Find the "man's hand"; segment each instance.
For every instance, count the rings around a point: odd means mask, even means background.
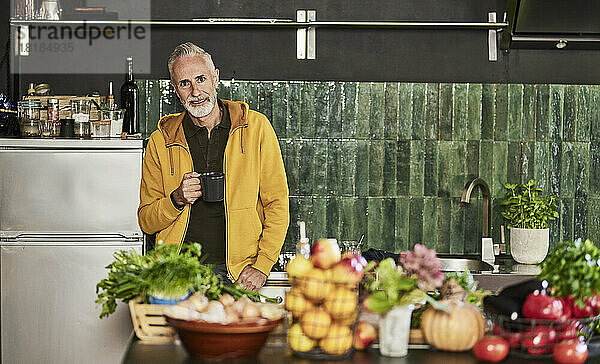
[[[184,174],[183,179],[180,185],[177,189],[172,192],[172,196],[174,201],[177,205],[181,207],[188,203],[193,204],[198,198],[202,196],[200,181],[197,177],[200,176],[197,172],[189,172]]]
[[[236,282],[241,286],[246,289],[254,291],[258,291],[265,283],[268,276],[256,269],[251,266],[246,266],[242,271],[237,281]]]

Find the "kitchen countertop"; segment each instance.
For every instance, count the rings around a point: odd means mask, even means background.
[[[471,272],[474,278],[478,283],[478,287],[486,290],[495,291],[502,287],[520,282],[534,277],[539,272],[539,268],[534,265],[524,265],[516,263],[510,256],[502,256],[497,258],[493,271]],[[271,272],[266,283],[266,287],[289,287],[289,283],[285,272]],[[463,258],[477,259],[477,256],[466,256]],[[452,256],[459,259],[464,257],[458,256]]]
[[[348,359],[337,361],[313,360],[295,357],[279,335],[271,335],[266,344],[259,354],[257,358],[240,363],[267,363],[271,364],[286,363],[306,364],[311,363],[349,363],[372,364],[378,363],[393,364],[474,364],[479,362],[469,351],[460,353],[445,352],[427,349],[410,349],[408,355],[402,358],[393,358],[381,356],[378,349],[371,348],[366,351],[356,351]],[[144,344],[135,339],[131,341],[123,360],[123,364],[144,363],[170,363],[174,364],[183,363],[201,363],[210,362],[190,357],[181,344],[154,345]],[[512,354],[502,363],[509,364],[522,363],[532,361]],[[553,363],[551,357],[535,361],[535,363]],[[587,363],[600,362],[600,357],[595,357],[588,360]]]
[[[533,278],[540,272],[540,268],[534,265],[517,264],[510,256],[505,256],[503,257],[497,257],[493,271],[476,272],[472,272],[474,280],[478,282],[478,287],[486,290],[495,291],[502,287],[514,284]]]
[[[337,361],[328,361],[299,358],[293,355],[285,342],[285,338],[280,334],[272,334],[257,358],[242,363],[267,363],[271,364],[286,363],[306,364],[311,363],[358,363],[363,364],[382,363],[414,364],[418,363],[463,364],[480,363],[470,351],[461,353],[444,352],[433,349],[424,349],[417,346],[410,349],[408,355],[402,358],[393,358],[381,356],[377,348],[371,348],[366,351],[354,352],[348,359]],[[189,356],[179,341],[174,344],[160,345],[143,344],[135,338],[130,342],[122,363],[204,363],[209,361],[193,358]],[[532,278],[537,274],[537,267],[516,264],[509,256],[497,260],[494,271],[480,272],[473,272],[474,279],[479,282],[479,287],[489,290],[496,290],[501,287]],[[532,361],[536,363],[553,363],[552,358],[548,357],[534,360],[512,354],[501,363],[512,364],[528,362]],[[286,272],[272,272],[268,281],[276,287],[289,287]],[[600,363],[600,356],[587,359],[587,363]]]

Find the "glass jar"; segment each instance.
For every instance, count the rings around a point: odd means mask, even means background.
[[[47,102],[47,128],[49,132],[49,136],[56,137],[60,136],[60,132],[59,109],[59,100],[55,98],[49,98]]]
[[[71,100],[71,115],[74,120],[74,133],[76,137],[90,137],[90,101],[83,99],[77,99],[75,100]]]
[[[122,129],[123,129],[124,109],[114,109],[110,110],[101,110],[101,118],[104,120],[110,120],[110,137],[121,137]]]
[[[106,138],[110,136],[111,122],[110,120],[98,120],[96,121],[92,121],[91,124],[91,137],[94,138]]]
[[[75,119],[74,120],[74,133],[75,137],[83,138],[88,137],[90,137],[90,122],[88,121],[83,121]]]
[[[39,120],[40,116],[41,102],[38,100],[27,100],[23,101],[18,101],[18,114],[21,121],[26,119],[33,120]]]
[[[47,120],[40,120],[39,123],[39,132],[41,137],[44,138],[48,138],[52,136],[52,132],[53,126],[52,122]]]
[[[21,124],[21,136],[26,137],[39,137],[40,135],[39,122],[38,120],[26,120],[28,121],[23,121]]]
[[[18,102],[18,114],[21,125],[21,135],[25,137],[36,137],[40,136],[40,131],[39,127],[40,117],[41,102],[37,100],[27,100]]]

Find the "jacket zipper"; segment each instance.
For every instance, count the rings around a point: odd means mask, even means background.
[[[186,223],[183,234],[179,243],[179,250],[181,250],[187,231],[189,224],[189,220],[191,215],[191,211],[188,214],[188,218],[186,219]],[[183,145],[179,143],[172,143],[165,146],[168,148],[170,148],[174,146],[179,146],[183,148],[188,154],[190,158],[192,166],[192,171],[194,171],[193,159],[192,159],[190,151]],[[174,173],[174,168],[172,158],[171,156],[171,175],[175,174]],[[171,149],[169,149],[169,153],[171,154]],[[185,210],[185,205],[184,208]],[[191,209],[191,205],[190,208]]]
[[[225,264],[227,272],[230,277],[230,281],[231,279],[232,283],[234,278],[227,263],[229,262],[228,246],[229,238],[229,224],[228,222],[229,218],[227,210],[227,188],[228,184],[225,182],[224,204],[226,220],[226,264]],[[229,136],[231,137],[235,131],[241,128],[245,128],[249,125],[247,123],[236,127],[231,131]],[[226,177],[227,169],[226,164],[227,158],[225,152],[223,160],[223,171]],[[243,145],[241,145],[242,153],[244,152]]]

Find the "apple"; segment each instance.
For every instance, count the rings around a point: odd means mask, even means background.
[[[307,259],[300,255],[297,255],[290,261],[286,267],[287,272],[289,277],[302,277],[307,275],[313,268],[313,264]]]
[[[332,269],[333,280],[338,283],[345,283],[356,284],[360,282],[363,276],[363,271],[367,264],[366,259],[358,254],[352,253],[351,255],[347,255],[334,265]]]
[[[320,302],[328,296],[333,291],[335,287],[329,276],[329,272],[318,268],[314,268],[305,276],[297,280],[298,284],[296,285],[304,296],[315,303]]]
[[[323,269],[327,269],[331,267],[335,264],[340,261],[341,257],[340,249],[337,243],[336,239],[320,239],[315,242],[312,248],[310,259],[313,264],[317,267]]]
[[[373,325],[367,322],[361,321],[357,325],[354,335],[353,344],[354,349],[359,350],[363,350],[367,348],[377,337],[377,331]]]

